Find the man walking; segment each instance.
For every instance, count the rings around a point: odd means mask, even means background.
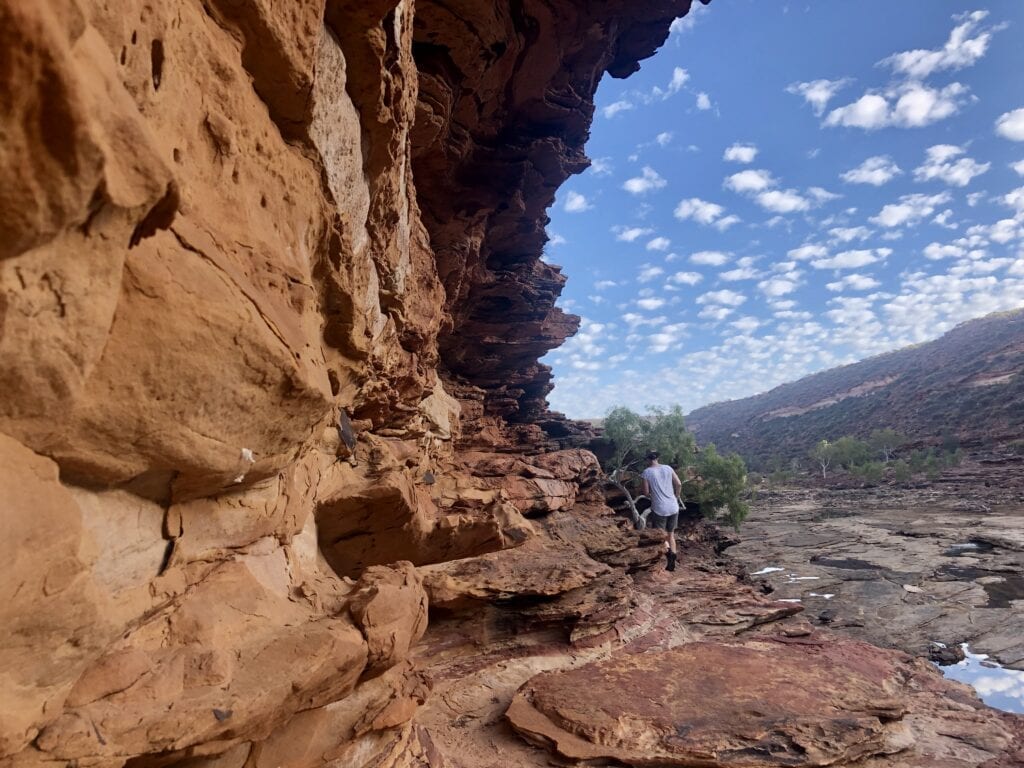
[[[664,530],[667,553],[667,571],[674,571],[677,559],[677,547],[674,533],[678,524],[679,508],[678,497],[681,492],[681,482],[675,470],[671,466],[659,464],[657,451],[650,451],[645,455],[649,465],[642,473],[642,491],[652,502],[652,514],[650,521],[652,528]]]

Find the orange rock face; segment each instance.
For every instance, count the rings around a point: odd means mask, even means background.
[[[560,182],[587,165],[582,152],[598,80],[606,69],[623,76],[654,51],[690,0],[660,0],[639,10],[615,0],[583,10],[568,2],[511,8],[401,0],[222,0],[152,3],[139,0],[0,0],[0,506],[7,524],[0,567],[0,761],[7,764],[147,765],[196,760],[228,765],[354,764],[345,744],[358,739],[364,764],[394,749],[430,756],[429,736],[406,725],[428,690],[407,659],[427,626],[427,599],[419,567],[518,547],[538,536],[530,518],[567,510],[595,493],[594,457],[573,447],[581,429],[545,409],[550,373],[536,360],[575,330],[577,320],[553,308],[564,278],[540,260],[547,209]]]
[[[657,537],[625,529],[602,502],[596,458],[580,448],[587,431],[545,407],[551,372],[537,360],[575,331],[578,320],[554,308],[564,277],[540,259],[548,208],[559,184],[582,168],[594,92],[603,73],[625,77],[658,47],[691,0],[481,3],[464,0],[0,0],[0,513],[0,767],[75,765],[81,768],[266,768],[511,765],[476,748],[487,742],[530,751],[500,720],[517,687],[540,671],[569,668],[621,650],[638,663],[614,662],[628,676],[663,663],[662,653],[711,631],[735,635],[799,612],[758,595],[716,560],[707,527],[689,532],[695,560],[677,583],[650,569],[661,559]],[[1009,725],[969,754],[975,765],[1018,748]],[[470,712],[487,712],[486,736],[471,744],[453,735]],[[820,754],[853,755],[838,730]],[[983,727],[995,730],[993,715],[964,704]]]

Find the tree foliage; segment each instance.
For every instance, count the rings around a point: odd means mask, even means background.
[[[895,451],[905,442],[904,438],[891,428],[873,430],[869,439],[869,443],[876,453],[881,454],[885,464],[888,464],[891,460]]]
[[[698,453],[694,435],[686,429],[684,415],[679,405],[669,409],[649,408],[645,416],[621,406],[609,412],[604,421],[604,435],[613,445],[612,457],[605,466],[610,481],[625,493],[636,523],[642,526],[642,518],[636,510],[632,480],[645,464],[644,456],[650,449],[658,452],[662,463],[673,467],[683,480],[683,495],[685,499],[700,503],[703,514],[713,518],[723,512],[729,523],[736,527],[747,517],[749,508],[742,498],[747,486],[747,473],[743,460],[737,455],[721,456],[711,444]]]

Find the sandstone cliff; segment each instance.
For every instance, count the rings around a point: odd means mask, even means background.
[[[575,330],[577,320],[553,307],[564,277],[539,260],[547,209],[560,182],[586,166],[583,148],[601,75],[626,76],[654,51],[691,0],[483,3],[414,0],[0,0],[0,497],[6,526],[0,547],[0,764],[6,766],[239,766],[502,765],[525,746],[500,719],[516,688],[537,672],[596,660],[619,648],[655,651],[707,636],[722,639],[796,612],[757,594],[714,556],[714,535],[698,526],[691,533],[696,569],[667,584],[647,572],[659,556],[653,540],[619,528],[599,498],[594,456],[573,447],[581,429],[545,409],[550,373],[537,359]],[[962,690],[951,703],[934,675],[892,655],[852,679],[857,690],[815,713],[805,701],[765,725],[764,713],[743,720],[720,762],[711,761],[707,731],[658,752],[660,764],[755,765],[743,752],[798,754],[819,734],[810,766],[903,752],[967,711],[978,727],[969,740],[935,741],[967,767],[1012,752],[1020,726],[982,708]],[[556,700],[571,678],[554,677],[524,688],[509,715],[518,730],[573,757],[555,727],[607,744],[605,725],[577,727]],[[661,668],[718,662],[729,643],[649,659]],[[653,738],[642,726],[622,735],[609,758],[652,764],[631,745]],[[459,743],[460,717],[485,712],[472,745]],[[827,637],[809,644],[838,643],[828,660],[871,656]],[[763,640],[735,653],[764,654]],[[520,762],[546,764],[546,751]]]

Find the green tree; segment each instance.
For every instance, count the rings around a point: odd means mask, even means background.
[[[832,443],[834,454],[834,462],[848,470],[865,463],[870,459],[871,453],[870,446],[865,442],[850,436],[844,436]]]
[[[854,474],[858,476],[868,485],[878,485],[884,476],[884,466],[881,462],[869,461],[855,466],[851,470]]]
[[[641,415],[625,407],[613,408],[606,416],[603,427],[605,437],[612,443],[613,453],[605,468],[609,482],[626,495],[634,525],[639,528],[645,527],[646,517],[636,509],[635,487],[637,471],[642,468],[645,453],[650,450],[659,451],[660,461],[673,467],[679,472],[695,464],[696,442],[693,434],[687,431],[681,407],[675,406],[670,409],[654,408],[648,409],[647,415]]]
[[[832,444],[827,440],[823,439],[812,448],[809,454],[811,459],[820,467],[823,480],[827,480],[827,471],[835,458],[835,450]]]
[[[713,443],[709,444],[701,452],[697,467],[698,476],[697,487],[697,497],[704,515],[711,518],[716,517],[725,509],[725,518],[737,531],[749,513],[749,506],[742,497],[747,485],[747,474],[745,465],[741,457],[734,453],[727,456],[719,455]]]
[[[877,429],[872,432],[869,439],[869,443],[872,449],[881,455],[885,464],[890,462],[895,451],[905,442],[904,438],[891,428]]]
[[[893,477],[894,481],[901,484],[909,481],[912,475],[910,467],[905,460],[900,459],[894,462],[892,466],[893,470]]]

